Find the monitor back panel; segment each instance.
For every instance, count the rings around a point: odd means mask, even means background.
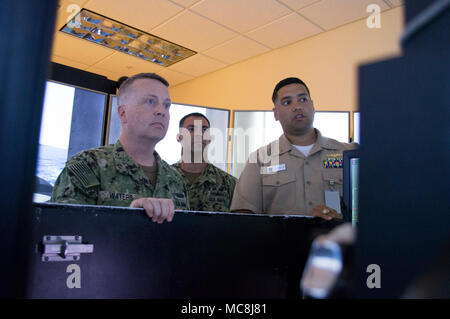
[[[400,298],[424,274],[428,273],[450,242],[450,191],[449,184],[450,174],[449,120],[450,113],[448,92],[449,88],[450,65],[448,58],[450,50],[441,50],[428,49],[406,53],[403,57],[368,65],[360,68],[361,139],[360,194],[360,214],[358,222],[358,238],[355,254],[355,296],[363,298]],[[449,11],[438,20],[448,28],[434,27],[428,31],[438,33],[448,30]],[[368,284],[377,273],[381,284],[376,288]],[[370,270],[371,265],[378,265],[379,271]],[[443,279],[434,283],[440,285],[444,283]]]
[[[140,210],[121,208],[44,204],[34,204],[32,220],[31,240],[28,245],[28,264],[26,298],[296,298],[300,296],[299,283],[312,239],[319,234],[326,232],[339,223],[299,217],[288,218],[251,215],[204,213],[177,213],[172,223],[155,224]],[[43,242],[44,236],[82,236],[83,244],[94,245],[93,253],[81,253],[79,260],[49,262],[42,261]],[[79,288],[73,286],[79,284]]]

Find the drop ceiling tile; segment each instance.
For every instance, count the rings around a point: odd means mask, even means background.
[[[322,32],[322,30],[302,17],[295,13],[293,13],[247,34],[250,37],[268,46],[273,49],[295,42]]]
[[[204,54],[229,64],[235,63],[243,60],[260,54],[269,51],[270,49],[254,41],[242,36],[240,36],[220,45],[215,47],[204,52]]]
[[[59,6],[57,12],[56,23],[56,27],[58,30],[70,20],[77,13],[83,8],[83,5],[89,0],[60,0],[59,2]]]
[[[59,31],[56,31],[53,42],[52,54],[57,56],[88,65],[90,66],[103,59],[113,54],[114,51],[101,45],[67,34],[63,33]]]
[[[108,70],[101,69],[96,67],[90,67],[85,71],[89,72],[105,76],[109,79],[115,81],[116,81],[123,75],[116,73],[112,72]]]
[[[184,7],[188,7],[201,0],[171,0],[171,1],[183,6]]]
[[[298,10],[305,7],[321,0],[278,0],[278,1],[287,5],[291,8],[295,10]]]
[[[129,25],[133,27],[147,32],[158,25],[185,9],[184,8],[166,0],[129,0],[125,1],[97,0],[90,0],[85,5],[86,8],[107,17]]]
[[[151,62],[146,61],[136,57],[131,56],[127,54],[121,52],[117,52],[105,59],[92,66],[97,68],[120,74],[120,76],[130,76],[139,73],[144,73],[148,72],[153,73],[157,73],[163,69],[163,67]]]
[[[171,70],[167,68],[163,70],[158,72],[158,74],[164,78],[169,82],[171,88],[181,83],[185,82],[194,78],[194,77],[181,73]]]
[[[226,66],[226,64],[215,60],[211,58],[201,54],[196,54],[196,55],[175,64],[169,67],[169,69],[183,73],[189,75],[196,77],[217,70]]]
[[[378,4],[382,10],[390,9],[388,5],[384,1],[380,0],[323,0],[312,5],[300,10],[299,13],[318,25],[327,30],[329,30],[344,24],[352,22],[369,16],[366,10],[370,4]]]
[[[226,41],[238,35],[237,34],[192,12],[186,10],[184,12],[151,31],[151,33],[170,41],[199,52],[208,49]]]
[[[291,12],[291,10],[279,3],[273,0],[216,0],[203,0],[190,9],[204,16],[211,19],[236,31],[244,33],[263,25]]]
[[[66,58],[55,55],[53,55],[50,60],[53,62],[64,65],[79,69],[84,70],[90,67],[89,66],[89,65],[82,63],[77,62]]]

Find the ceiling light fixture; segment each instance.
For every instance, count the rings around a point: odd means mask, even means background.
[[[196,52],[171,42],[103,16],[83,8],[83,9],[61,28],[60,31],[107,47],[160,65],[166,67],[196,54]]]

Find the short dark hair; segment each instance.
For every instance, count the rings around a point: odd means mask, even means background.
[[[296,83],[301,85],[305,86],[305,87],[310,97],[310,92],[307,86],[303,81],[298,78],[293,77],[289,77],[282,80],[275,86],[272,97],[272,100],[274,104],[277,98],[278,91],[283,87],[287,85]]]
[[[124,81],[128,79],[128,76],[124,76],[120,77],[117,81],[117,89],[119,89],[121,85]]]
[[[208,123],[209,127],[210,125],[211,127],[210,122],[206,116],[200,113],[196,112],[185,115],[180,121],[179,124],[179,128],[183,127],[184,122],[187,118],[192,116],[197,117],[201,117],[205,119]]]
[[[136,80],[143,79],[152,79],[160,81],[163,84],[167,87],[169,87],[169,84],[167,80],[166,80],[162,77],[154,73],[140,73],[135,75],[134,75],[125,79],[120,85],[119,90],[117,95],[119,99],[119,97],[124,94],[124,93]],[[121,77],[122,80],[125,77]]]

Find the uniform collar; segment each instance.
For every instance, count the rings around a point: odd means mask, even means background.
[[[205,169],[202,173],[195,181],[193,184],[194,184],[198,181],[203,182],[206,180],[208,180],[212,182],[215,182],[214,178],[212,177],[216,174],[214,165],[210,164],[212,163],[207,163],[207,165]],[[186,176],[182,168],[181,167],[181,161],[180,161],[172,165],[177,168],[181,175],[185,178],[186,178]]]
[[[122,173],[120,174],[130,175],[135,174],[140,168],[139,166],[125,151],[119,140],[115,143],[114,148],[114,154],[115,164],[117,172]]]
[[[329,139],[323,136],[318,129],[314,128],[317,136],[316,142],[310,152],[309,156],[320,151],[324,149],[329,150],[335,149],[335,147],[331,144]],[[282,134],[279,139],[279,152],[277,152],[275,147],[272,153],[272,156],[281,155],[287,152],[290,152],[297,155],[297,151],[300,155],[300,153],[290,142],[287,138],[285,134]]]
[[[119,140],[114,144],[114,154],[116,171],[122,174],[131,176],[135,181],[146,184],[148,187],[152,188],[147,176],[144,171],[139,164],[134,161],[125,151]],[[157,185],[161,175],[165,175],[167,169],[163,163],[158,153],[154,151],[155,160],[158,169],[157,174]]]
[[[202,175],[202,176],[206,176],[208,180],[212,181],[210,182],[215,182],[214,176],[216,175],[216,170],[215,166],[209,163],[208,163]]]

